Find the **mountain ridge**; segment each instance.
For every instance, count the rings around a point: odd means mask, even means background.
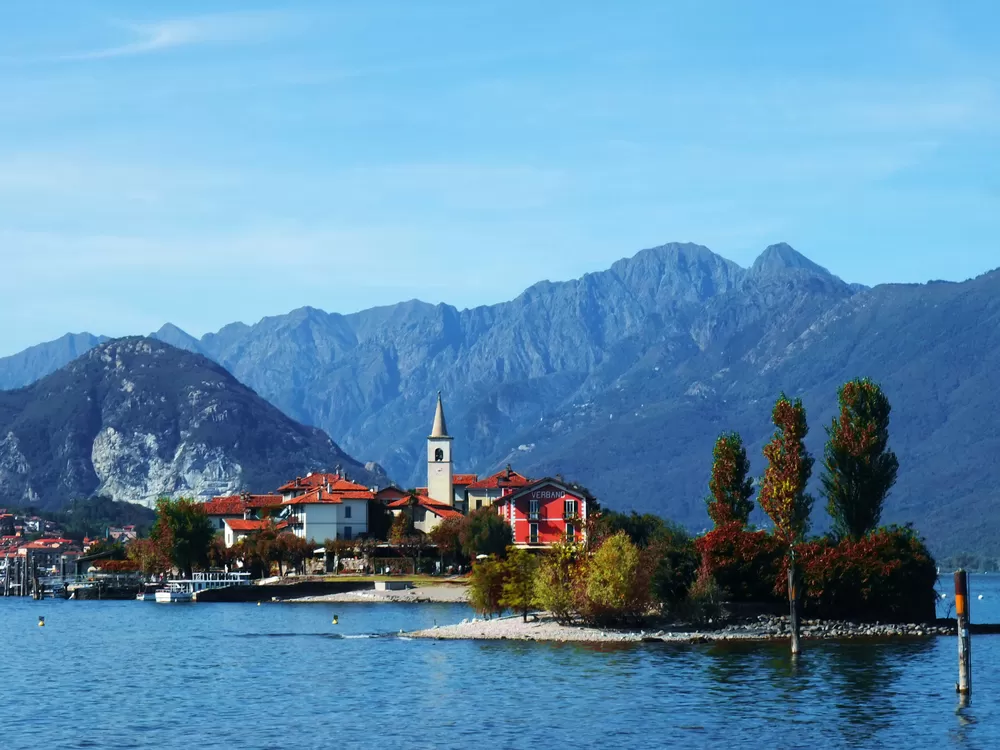
[[[939,459],[918,460],[935,452],[933,433],[922,431],[927,420],[941,418],[935,405],[961,392],[963,384],[948,374],[972,347],[985,362],[994,354],[988,302],[1000,284],[998,271],[955,284],[861,286],[847,283],[782,242],[769,247],[746,269],[694,243],[670,243],[618,260],[607,269],[570,281],[534,283],[511,301],[463,309],[411,300],[343,315],[305,307],[252,324],[234,323],[196,340],[168,327],[164,335],[199,349],[296,420],[323,427],[350,453],[378,460],[401,484],[422,484],[424,444],[437,390],[443,390],[459,469],[483,473],[509,462],[534,474],[564,473],[588,484],[609,506],[661,512],[697,530],[708,522],[702,505],[714,437],[725,428],[743,431],[758,475],[763,470],[760,449],[770,433],[770,407],[780,390],[805,398],[812,427],[808,445],[818,457],[822,453],[823,427],[835,413],[836,386],[854,376],[883,380],[894,406],[893,439],[902,464],[900,484],[887,505],[886,521],[936,522],[927,532],[934,545],[950,545],[964,533],[961,523],[939,524],[941,509],[973,501],[980,487],[993,481],[989,472],[972,473],[946,487]],[[991,393],[1000,389],[991,372],[968,370],[982,388],[969,396],[982,414],[994,408]],[[652,480],[670,488],[669,496],[651,495],[640,488]],[[996,527],[969,530],[1000,553],[1000,545],[987,540]],[[975,428],[972,414],[963,406],[955,420]],[[923,499],[928,487],[942,498],[936,503]],[[816,503],[817,528],[823,528],[822,503]],[[947,384],[942,392],[927,373]],[[890,334],[894,327],[906,332],[903,339]]]

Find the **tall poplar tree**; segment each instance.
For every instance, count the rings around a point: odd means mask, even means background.
[[[720,434],[717,440],[713,452],[712,476],[709,485],[711,496],[707,499],[708,513],[717,528],[737,520],[743,527],[748,523],[749,515],[753,508],[752,496],[754,491],[752,479],[749,475],[750,465],[741,436],[736,431]]]
[[[814,461],[806,449],[803,441],[808,431],[805,410],[800,399],[790,401],[783,392],[773,408],[772,420],[776,428],[774,435],[763,451],[768,463],[760,488],[759,503],[774,523],[774,533],[790,546],[801,540],[807,530],[813,499],[806,491]]]
[[[828,511],[834,522],[834,531],[841,536],[859,539],[876,528],[880,520],[885,499],[896,480],[898,468],[897,456],[888,449],[888,429],[891,406],[880,386],[867,378],[848,381],[838,391],[840,414],[827,429],[828,440],[824,452],[824,473],[821,479]]]

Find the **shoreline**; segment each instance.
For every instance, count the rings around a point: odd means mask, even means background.
[[[400,590],[382,590],[368,589],[283,599],[279,603],[301,604],[320,603],[362,603],[381,602],[404,603],[468,603],[468,590],[464,584],[431,584]]]
[[[644,628],[602,628],[579,624],[561,625],[548,614],[529,615],[529,621],[524,623],[520,615],[489,619],[474,618],[455,624],[405,633],[408,637],[441,640],[513,640],[551,642],[605,643],[646,643],[655,642],[678,643],[754,642],[780,641],[788,640],[787,618],[761,616],[753,620],[728,625],[718,629],[688,629],[651,626]],[[893,638],[922,638],[955,635],[953,628],[935,624],[893,624],[806,620],[801,629],[802,640],[847,640]]]

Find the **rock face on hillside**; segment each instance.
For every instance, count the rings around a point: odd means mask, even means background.
[[[60,507],[71,500],[96,494],[149,505],[162,496],[208,496],[234,493],[244,489],[273,489],[292,476],[340,465],[354,478],[367,482],[386,482],[378,469],[373,473],[346,455],[320,430],[298,424],[241,384],[218,364],[152,339],[132,338],[106,342],[58,371],[24,389],[0,393],[0,504]]]
[[[483,472],[511,461],[521,472],[539,475],[560,473],[586,484],[609,507],[661,512],[697,530],[709,523],[704,509],[713,440],[721,430],[738,429],[747,441],[757,475],[764,471],[760,449],[771,433],[770,410],[780,391],[803,397],[812,429],[807,444],[820,457],[826,425],[835,413],[837,385],[852,377],[869,376],[882,382],[893,404],[892,445],[900,458],[899,482],[886,506],[885,521],[913,521],[938,550],[959,544],[1000,554],[1000,516],[991,511],[1000,498],[1000,469],[994,468],[1000,435],[991,425],[1000,394],[1000,278],[996,272],[962,284],[886,285],[870,289],[846,283],[784,244],[768,247],[748,270],[693,244],[672,244],[643,251],[605,271],[564,283],[538,282],[511,302],[467,310],[412,301],[343,316],[305,308],[248,325],[237,322],[197,341],[171,326],[160,333],[166,339],[209,356],[295,419],[324,428],[351,453],[375,459],[401,484],[424,484],[424,449],[437,391],[443,389],[458,469]],[[814,515],[821,529],[824,502],[817,500]],[[0,461],[17,463],[16,453],[0,454]]]

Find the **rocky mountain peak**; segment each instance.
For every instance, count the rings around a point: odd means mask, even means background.
[[[786,243],[777,243],[767,247],[755,261],[750,269],[750,273],[755,276],[778,274],[789,271],[805,271],[824,276],[832,276],[829,271],[810,260]]]

